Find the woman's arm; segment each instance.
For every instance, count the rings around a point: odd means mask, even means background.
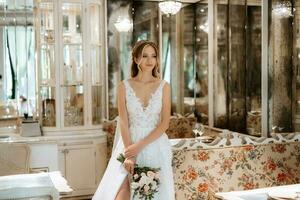
[[[170,86],[167,82],[163,89],[162,107],[161,116],[161,121],[159,125],[147,136],[145,138],[134,144],[125,149],[125,157],[128,158],[135,156],[146,146],[151,143],[157,139],[168,129],[169,125],[171,108],[171,91]]]
[[[122,81],[118,86],[118,108],[119,118],[121,133],[122,138],[125,149],[126,148],[132,144],[131,138],[129,133],[128,122],[128,118],[126,106],[125,99],[125,87]]]

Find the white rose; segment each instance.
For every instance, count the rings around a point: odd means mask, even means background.
[[[154,191],[157,187],[157,183],[154,181],[152,181],[151,183],[151,187]]]
[[[141,176],[145,176],[147,175],[143,172],[142,171]]]
[[[151,178],[147,177],[146,180],[146,184],[148,185],[154,180]]]
[[[139,183],[141,187],[146,184],[147,180],[147,177],[146,176],[142,176],[140,180],[139,179]]]
[[[141,181],[143,181],[141,182],[147,185],[149,185],[152,181],[152,179],[146,176],[142,176],[140,180]]]
[[[131,184],[131,188],[135,190],[136,189],[139,187],[139,183],[135,182],[132,182]]]
[[[159,172],[156,172],[155,175],[155,179],[159,179]]]
[[[148,171],[147,174],[147,176],[153,179],[155,177],[155,173],[151,171]]]
[[[135,179],[135,180],[139,178],[139,175],[138,174],[134,174],[133,178]]]

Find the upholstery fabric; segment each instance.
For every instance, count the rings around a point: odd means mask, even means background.
[[[173,151],[173,164],[175,188],[177,200],[189,200],[208,199],[209,192],[225,192],[237,190],[247,190],[257,188],[299,183],[300,179],[300,142],[285,143],[257,145],[251,145],[219,148],[191,150],[177,150]]]

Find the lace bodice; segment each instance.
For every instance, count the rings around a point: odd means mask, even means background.
[[[129,128],[155,128],[160,121],[160,115],[162,107],[162,93],[165,82],[166,81],[162,80],[161,81],[158,87],[151,95],[147,106],[145,108],[143,105],[140,99],[137,97],[135,92],[128,82],[128,80],[124,80],[124,83],[126,92],[126,105],[128,114],[129,122]]]

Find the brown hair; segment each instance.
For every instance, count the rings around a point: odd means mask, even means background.
[[[133,77],[137,76],[139,71],[139,67],[137,63],[133,60],[136,58],[140,58],[138,57],[142,56],[143,51],[146,46],[150,46],[154,48],[156,55],[156,65],[153,69],[152,71],[152,75],[157,78],[160,78],[159,59],[158,61],[159,55],[158,48],[156,44],[154,42],[143,40],[139,41],[134,45],[134,46],[132,50],[132,56],[131,73],[131,77]]]

